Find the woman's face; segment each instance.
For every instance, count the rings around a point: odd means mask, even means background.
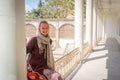
[[[43,36],[46,36],[49,32],[49,25],[45,23],[43,23],[39,26],[40,28],[39,29],[41,30],[39,30]]]

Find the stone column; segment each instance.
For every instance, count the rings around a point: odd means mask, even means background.
[[[74,22],[75,26],[75,47],[79,47],[80,51],[83,52],[83,36],[82,32],[83,24],[83,1],[85,0],[75,0],[75,24]]]
[[[92,5],[94,5],[93,10],[93,48],[96,44],[97,38],[96,40],[97,34],[97,16],[96,5],[95,0],[94,0],[94,4]]]
[[[105,39],[105,15],[103,15],[102,24],[103,25],[102,28],[103,28],[102,31],[102,39]]]
[[[57,25],[56,32],[56,47],[59,48],[60,47],[59,44],[59,25]]]
[[[25,7],[24,0],[2,0],[0,3],[0,80],[27,80],[26,77],[26,73],[25,56],[25,34],[24,30],[25,22]]]
[[[97,42],[99,42],[101,40],[102,36],[102,25],[103,27],[102,22],[102,16],[99,10],[97,13],[98,14],[97,17]]]
[[[93,38],[92,33],[92,22],[93,18],[92,11],[92,0],[86,0],[86,40],[92,48],[92,36]]]
[[[25,38],[25,1],[23,0],[15,0],[15,6],[16,10],[15,8],[16,18],[16,57],[17,71],[17,80],[26,80],[26,53]]]

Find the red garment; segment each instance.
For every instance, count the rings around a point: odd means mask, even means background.
[[[39,79],[39,76],[37,74],[30,71],[27,71],[27,73],[28,77],[32,80]]]
[[[33,80],[47,80],[44,76],[39,74],[40,73],[36,73],[31,71],[27,71],[27,73],[28,79]]]

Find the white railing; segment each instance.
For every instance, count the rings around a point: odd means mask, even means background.
[[[55,70],[59,72],[64,80],[69,74],[70,76],[70,74],[82,60],[83,62],[85,58],[88,54],[90,50],[90,47],[88,43],[85,43],[84,46],[82,55],[81,52],[80,54],[79,48],[77,48],[73,49],[74,46],[72,45],[74,44],[67,44],[67,45],[64,52],[62,57],[61,57],[55,61]],[[69,50],[71,50],[72,48],[72,51]]]
[[[55,61],[55,70],[59,72],[61,75],[64,80],[70,73],[71,73],[74,68],[75,70],[75,68],[79,62],[80,60],[80,55],[79,48],[77,48],[75,49],[68,54],[67,54]]]
[[[89,44],[87,43],[89,42],[86,42],[83,47],[82,59],[84,59],[89,53],[91,49],[89,48],[91,48]]]

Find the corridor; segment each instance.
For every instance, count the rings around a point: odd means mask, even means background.
[[[109,38],[105,40],[101,40],[98,44],[97,47],[94,48],[93,50],[94,50],[91,54],[87,59],[83,65],[79,65],[73,73],[71,73],[71,75],[65,80],[120,80],[120,46],[116,39],[112,38]]]

